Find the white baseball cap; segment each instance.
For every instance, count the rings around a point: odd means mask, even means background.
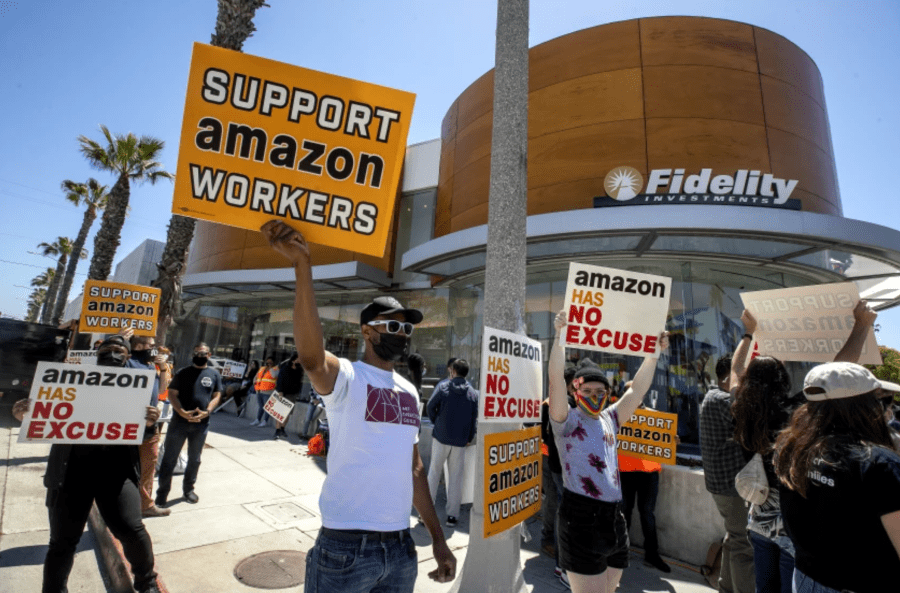
[[[851,397],[867,393],[879,389],[900,393],[900,385],[878,379],[866,368],[858,364],[846,362],[835,362],[819,365],[814,368],[806,375],[803,391],[807,401],[823,401]]]

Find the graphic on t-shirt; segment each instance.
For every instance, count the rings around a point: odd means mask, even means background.
[[[376,387],[367,384],[367,403],[365,420],[369,422],[399,424],[420,427],[420,418],[415,398],[407,392]]]
[[[201,385],[204,387],[208,388],[212,386],[212,379],[209,377],[203,377],[201,380]]]
[[[595,454],[591,453],[588,458],[590,465],[596,469],[599,473],[603,473],[603,471],[607,468],[607,464],[602,460]]]
[[[581,483],[585,493],[590,496],[594,498],[598,498],[603,494],[594,482],[590,477],[583,476],[579,476]]]

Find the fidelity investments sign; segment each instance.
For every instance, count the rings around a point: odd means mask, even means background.
[[[769,207],[800,210],[801,204],[799,199],[789,199],[799,180],[779,179],[770,173],[762,173],[757,170],[739,170],[733,175],[712,175],[712,169],[705,168],[696,173],[686,173],[686,169],[652,169],[645,186],[643,175],[636,169],[628,166],[619,166],[606,175],[604,185],[606,196],[594,197],[594,207],[666,204],[712,204]]]

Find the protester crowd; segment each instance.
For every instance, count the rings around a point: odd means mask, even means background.
[[[45,481],[51,537],[44,568],[44,592],[63,592],[92,502],[122,545],[139,593],[158,592],[151,541],[141,518],[167,516],[172,478],[182,448],[188,444],[181,499],[196,504],[199,470],[210,418],[226,394],[243,410],[249,397],[257,397],[258,411],[252,426],[267,425],[266,403],[274,392],[309,409],[301,435],[307,435],[319,400],[328,412],[330,443],[327,474],[319,502],[323,525],[306,561],[306,587],[319,592],[414,591],[418,562],[409,526],[411,506],[432,538],[435,568],[428,577],[443,583],[456,578],[456,558],[448,547],[433,504],[443,474],[447,491],[446,526],[454,527],[459,520],[466,448],[476,442],[479,394],[467,380],[471,365],[461,358],[447,361],[448,378],[437,385],[424,410],[434,426],[430,467],[426,473],[418,449],[421,414],[419,398],[425,360],[409,353],[410,339],[424,315],[388,296],[377,297],[360,312],[360,330],[365,346],[362,358],[352,363],[325,350],[313,291],[308,248],[302,235],[284,223],[272,221],[261,229],[274,249],[291,261],[297,278],[293,327],[298,351],[285,360],[253,361],[240,376],[227,381],[210,364],[210,348],[203,342],[194,347],[191,365],[174,373],[151,336],[114,335],[97,345],[98,365],[153,370],[156,377],[146,411],[146,433],[140,446],[52,445]],[[894,444],[900,439],[891,426],[900,407],[900,385],[878,380],[857,362],[876,315],[864,301],[858,302],[851,335],[833,362],[812,367],[801,387],[794,386],[784,362],[750,352],[757,321],[748,310],[741,317],[745,332],[734,353],[715,362],[715,380],[700,408],[701,449],[706,486],[723,521],[726,534],[717,586],[724,593],[862,593],[891,590],[900,572],[900,459]],[[569,365],[560,339],[553,340],[548,363],[548,396],[541,408],[544,455],[541,550],[555,559],[558,578],[576,593],[615,591],[630,560],[629,531],[635,505],[641,522],[645,563],[665,573],[671,569],[660,554],[655,515],[662,466],[618,453],[618,430],[641,407],[669,341],[664,331],[630,382],[612,381],[589,360]],[[155,498],[151,492],[160,439],[158,400],[164,393],[174,412],[164,438]],[[562,310],[553,321],[558,337],[566,332],[567,316]],[[395,362],[409,359],[409,380],[395,370]],[[275,439],[285,438],[285,420],[275,424]]]

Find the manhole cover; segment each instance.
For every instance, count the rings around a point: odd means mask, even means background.
[[[285,588],[299,585],[304,582],[306,554],[301,552],[293,551],[270,551],[251,556],[243,560],[235,567],[234,574],[237,580],[250,587],[265,589],[274,589]]]

